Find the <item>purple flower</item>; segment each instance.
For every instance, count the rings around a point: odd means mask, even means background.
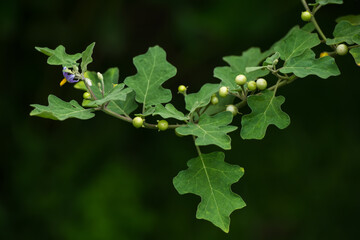
[[[67,72],[65,71],[64,70],[68,69],[65,67],[63,69],[63,73],[64,78],[70,83],[75,83],[79,81],[80,80],[75,79],[75,75]]]

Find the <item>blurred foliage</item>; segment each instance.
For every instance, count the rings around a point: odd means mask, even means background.
[[[234,191],[242,195],[248,206],[233,213],[230,232],[227,236],[207,222],[194,219],[198,198],[190,195],[179,196],[172,185],[172,178],[181,170],[186,168],[186,161],[197,155],[190,137],[177,138],[172,130],[163,133],[137,129],[102,114],[89,121],[71,120],[59,122],[29,117],[31,103],[46,103],[47,95],[52,93],[67,101],[73,96],[79,101],[82,94],[68,85],[60,88],[61,69],[46,65],[45,57],[34,50],[34,46],[54,47],[62,43],[72,53],[83,50],[90,42],[97,42],[90,70],[105,71],[108,67],[119,66],[121,79],[135,73],[132,57],[145,52],[148,47],[159,43],[168,53],[168,60],[178,68],[178,75],[165,87],[173,89],[176,106],[181,109],[184,105],[181,96],[175,94],[178,84],[189,86],[189,92],[195,92],[206,82],[217,82],[212,76],[214,66],[224,65],[221,58],[227,55],[238,54],[252,46],[258,46],[264,50],[281,37],[294,25],[301,24],[300,15],[302,8],[299,0],[267,1],[263,0],[245,1],[228,0],[176,1],[155,0],[147,1],[79,1],[5,0],[0,3],[0,26],[1,64],[3,73],[1,101],[3,108],[1,122],[3,138],[0,179],[0,239],[85,239],[89,240],[140,239],[355,239],[358,232],[359,198],[360,110],[358,106],[359,70],[349,55],[337,59],[343,75],[325,80],[310,76],[278,91],[288,99],[283,108],[292,118],[291,126],[281,131],[272,126],[263,141],[241,141],[238,130],[233,133],[233,150],[226,153],[227,162],[245,167],[245,174],[241,181],[233,186]],[[337,17],[348,14],[358,14],[359,0],[349,0],[342,6],[327,6],[317,14],[327,36],[331,33]]]

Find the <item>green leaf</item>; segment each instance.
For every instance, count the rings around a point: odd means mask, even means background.
[[[67,67],[71,67],[75,65],[77,66],[78,65],[77,61],[83,56],[81,55],[83,54],[79,53],[72,55],[66,53],[65,51],[65,47],[61,45],[60,45],[52,52],[53,54],[48,58],[47,63],[50,65],[61,65]]]
[[[86,87],[85,83],[82,81],[80,81],[78,82],[73,85],[75,89],[84,90],[82,91],[87,91],[88,89]]]
[[[343,4],[343,0],[316,0],[316,3],[319,3],[320,5],[335,4]]]
[[[146,107],[151,105],[155,105],[168,102],[172,99],[171,91],[162,87],[163,83],[176,75],[176,68],[172,65],[166,60],[166,53],[159,45],[154,47],[150,47],[147,53],[138,56],[133,59],[134,64],[138,72],[136,75],[128,77],[124,80],[125,84],[134,90],[136,94],[136,101],[143,104]]]
[[[103,74],[104,88],[104,95],[108,94],[114,88],[115,84],[117,84],[119,80],[119,69],[116,67],[112,68],[110,68]],[[103,97],[101,93],[102,86],[100,89],[98,84],[102,84],[99,78],[98,77],[96,72],[91,71],[87,71],[84,75],[92,81],[92,86],[90,86],[90,87],[97,99],[102,99]]]
[[[215,105],[211,104],[204,113],[210,116],[215,114],[221,112],[225,111],[227,106],[228,105],[232,104],[234,102],[235,96],[231,95],[226,96],[228,97],[222,98],[224,97],[219,97],[218,93],[216,93],[216,97],[217,96],[219,100],[218,104]]]
[[[279,59],[280,58],[280,54],[279,52],[275,52],[274,54],[267,58],[266,59],[263,63],[263,66],[272,65],[273,65],[274,61]]]
[[[93,101],[93,103],[97,105],[101,105],[107,102],[111,101],[115,101],[119,100],[121,101],[125,101],[127,94],[133,90],[129,88],[124,89],[125,85],[125,84],[122,83],[117,85],[110,91],[106,95],[105,94],[103,98]]]
[[[336,19],[337,24],[338,23],[342,21],[347,21],[351,23],[353,25],[360,25],[360,15],[345,15],[347,16],[343,16]]]
[[[290,123],[290,117],[286,113],[281,110],[281,105],[285,102],[285,98],[282,96],[275,97],[274,92],[272,91],[264,91],[259,95],[255,95],[248,97],[248,105],[252,111],[251,113],[243,116],[241,122],[242,126],[241,131],[241,137],[244,139],[260,139],[264,138],[267,128],[271,124],[276,125],[279,129],[283,129],[287,127]]]
[[[126,99],[123,101],[119,100],[115,101],[110,101],[107,107],[107,109],[111,110],[112,111],[121,115],[128,115],[138,108],[138,106],[135,100],[135,93],[136,92],[132,91],[131,92],[127,94]]]
[[[70,102],[66,102],[57,97],[53,95],[49,95],[48,99],[49,105],[45,106],[37,104],[31,104],[30,106],[36,108],[30,112],[30,116],[36,116],[56,120],[64,120],[70,118],[76,118],[84,120],[89,119],[96,115],[92,113],[93,109],[85,109],[80,106],[75,100],[71,100]]]
[[[328,45],[332,45],[345,42],[348,44],[353,44],[353,37],[360,33],[360,26],[355,26],[350,23],[351,22],[345,21],[340,21],[335,27],[333,34],[334,38],[332,39],[327,38],[326,43]]]
[[[198,157],[189,160],[187,164],[188,169],[179,172],[179,173],[173,180],[174,186],[179,193],[182,194],[192,193],[201,197],[201,201],[197,209],[196,218],[210,221],[216,226],[220,228],[227,233],[229,232],[230,219],[230,215],[233,211],[245,207],[246,205],[242,198],[233,192],[231,190],[231,185],[239,181],[239,179],[244,175],[244,169],[236,165],[231,165],[225,162],[224,161],[225,155],[221,152],[214,152],[207,154],[202,154]]]
[[[51,56],[54,54],[54,50],[50,49],[46,47],[35,47],[36,50],[50,57]]]
[[[153,116],[155,115],[159,115],[163,118],[173,118],[182,121],[188,120],[189,118],[184,116],[184,114],[176,109],[173,105],[169,103],[170,104],[166,104],[165,107],[163,105],[159,104],[155,106],[155,113],[154,111]]]
[[[231,66],[217,67],[214,70],[214,76],[222,81],[220,86],[225,86],[232,90],[237,90],[241,88],[235,82],[235,77],[240,74],[244,74],[247,78],[247,81],[255,80],[259,77],[265,76],[270,72],[266,69],[262,69],[255,71],[250,72],[246,72],[246,67],[252,67],[257,66],[268,56],[261,53],[260,48],[251,48],[244,52],[243,52],[242,56],[227,56],[222,59]]]
[[[84,52],[82,52],[82,57],[81,68],[82,72],[86,72],[87,70],[87,65],[91,63],[93,61],[92,57],[93,51],[95,45],[95,41],[88,46]]]
[[[233,116],[230,112],[226,111],[218,113],[214,116],[210,116],[205,114],[201,115],[197,124],[190,122],[185,126],[180,127],[176,128],[176,132],[182,135],[192,135],[196,136],[195,144],[198,146],[212,145],[210,144],[216,145],[226,150],[231,149],[231,138],[226,134],[237,129],[237,126],[228,126],[232,121]]]
[[[280,72],[285,73],[294,73],[297,77],[303,78],[309,75],[316,75],[321,78],[325,79],[331,76],[336,76],[340,74],[340,72],[335,62],[334,58],[328,56],[317,59],[315,59],[315,54],[312,50],[308,49],[302,55],[289,59],[280,70]]]
[[[212,84],[208,83],[204,85],[203,85],[199,91],[199,92],[186,95],[185,97],[186,109],[191,112],[190,113],[194,112],[197,108],[203,107],[210,103],[211,97],[214,93],[218,92],[219,88],[219,84]]]
[[[289,60],[289,59],[300,55],[306,50],[316,46],[321,43],[320,42],[320,41],[317,34],[315,33],[311,33],[298,28],[294,28],[282,41],[277,43],[277,44],[274,48],[274,50],[280,53],[280,58],[285,61]]]
[[[358,47],[356,48],[350,49],[349,53],[350,51],[350,53],[353,57],[357,65],[360,66],[360,47]]]

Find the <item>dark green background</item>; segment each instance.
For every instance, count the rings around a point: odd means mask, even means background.
[[[158,44],[167,51],[169,61],[177,67],[178,75],[164,86],[173,90],[175,106],[183,110],[182,97],[176,94],[178,84],[189,85],[189,92],[196,92],[205,82],[218,82],[212,77],[213,67],[224,65],[221,56],[238,55],[253,45],[265,50],[286,33],[293,25],[302,24],[299,13],[303,10],[300,0],[267,1],[263,0],[242,1],[234,0],[172,1],[164,0],[142,1],[24,1],[1,1],[0,16],[1,70],[1,112],[2,137],[0,179],[0,239],[110,240],[115,239],[352,239],[358,238],[359,228],[360,139],[359,70],[350,55],[336,59],[343,75],[325,80],[310,76],[278,91],[288,99],[282,108],[291,116],[292,124],[283,131],[271,126],[264,141],[241,141],[238,131],[231,133],[233,150],[225,152],[227,162],[245,167],[245,176],[231,188],[243,197],[249,206],[233,213],[229,235],[225,234],[208,222],[195,219],[196,207],[200,199],[194,195],[180,196],[172,186],[172,178],[181,170],[186,168],[186,161],[197,155],[190,137],[177,138],[172,131],[161,133],[145,129],[135,129],[127,124],[100,113],[90,121],[70,120],[61,122],[29,117],[31,103],[47,104],[47,94],[52,93],[67,101],[73,98],[81,102],[81,93],[68,85],[60,88],[61,68],[46,65],[46,57],[34,50],[34,46],[45,46],[53,48],[60,44],[66,45],[68,53],[80,52],[93,41],[97,42],[90,69],[103,72],[109,67],[119,66],[121,79],[136,73],[131,57],[144,53],[148,47]],[[360,14],[360,1],[346,1],[345,5],[324,7],[317,16],[327,35],[331,34],[336,17],[347,14]],[[204,152],[220,149],[209,147]],[[233,123],[241,124],[238,116]]]

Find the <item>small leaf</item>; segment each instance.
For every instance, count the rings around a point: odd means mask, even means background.
[[[218,92],[219,88],[219,84],[212,84],[208,83],[204,85],[203,85],[199,91],[200,92],[189,94],[185,96],[186,108],[190,113],[194,112],[197,108],[203,107],[210,103],[211,97],[214,93]]]
[[[258,66],[256,67],[246,67],[245,69],[246,73],[249,73],[260,70],[268,68],[265,66]]]
[[[274,61],[279,59],[280,58],[280,54],[279,52],[275,52],[274,54],[267,58],[266,59],[263,63],[263,66],[272,65],[273,65]]]
[[[138,72],[136,75],[128,77],[124,80],[125,84],[134,90],[136,94],[136,101],[143,104],[146,107],[152,105],[156,105],[160,103],[164,103],[168,102],[172,99],[172,95],[170,90],[162,87],[163,83],[176,75],[176,68],[172,65],[166,60],[166,53],[159,45],[154,47],[150,47],[147,53],[138,56],[133,59],[134,64]]]
[[[65,51],[65,47],[61,45],[54,50],[52,55],[48,58],[47,63],[50,65],[61,65],[67,67],[71,67],[75,65],[77,66],[78,65],[77,60],[78,60],[83,56],[81,55],[83,54],[79,53],[72,55],[66,53]]]
[[[239,180],[243,176],[244,171],[241,167],[224,162],[225,155],[221,152],[214,152],[207,154],[202,154],[198,157],[189,160],[187,164],[188,169],[180,172],[173,180],[174,188],[181,194],[193,193],[201,197],[201,201],[197,209],[196,218],[210,221],[216,226],[220,228],[227,233],[229,232],[230,219],[230,215],[233,211],[245,207],[246,205],[242,198],[231,191],[231,185]]]
[[[328,56],[317,59],[315,59],[315,53],[309,49],[301,55],[290,59],[284,65],[280,70],[280,72],[285,73],[294,73],[297,77],[303,78],[309,75],[316,75],[321,78],[325,79],[331,76],[336,76],[340,74],[340,72],[335,62],[334,58]]]
[[[92,102],[97,105],[101,105],[107,102],[111,101],[115,101],[119,100],[121,101],[125,101],[127,94],[133,90],[129,88],[124,89],[125,85],[125,84],[121,83],[123,84],[118,84],[117,86],[113,87],[113,89],[102,98],[94,101]]]
[[[219,87],[225,86],[232,90],[237,90],[241,88],[235,82],[235,77],[240,74],[246,75],[248,81],[256,80],[259,77],[265,76],[270,72],[266,69],[260,69],[256,71],[246,72],[246,67],[251,67],[258,66],[260,62],[262,62],[268,55],[262,54],[259,48],[251,48],[244,52],[243,52],[242,56],[227,56],[222,59],[231,66],[219,67],[214,68],[214,76],[222,81]]]
[[[86,72],[87,70],[87,65],[91,63],[93,61],[92,57],[93,51],[95,45],[95,41],[88,46],[84,52],[82,52],[82,57],[81,68],[82,72]]]
[[[66,102],[57,97],[53,95],[49,95],[48,99],[49,105],[45,106],[37,104],[31,104],[30,106],[34,107],[35,109],[31,111],[30,116],[36,116],[56,120],[64,120],[70,118],[76,118],[84,120],[89,119],[96,115],[92,113],[93,109],[85,109],[80,106],[75,100],[71,100],[70,102]]]
[[[241,131],[241,137],[244,139],[260,139],[264,138],[266,131],[268,126],[272,124],[276,125],[279,129],[283,129],[287,127],[290,123],[290,117],[286,113],[281,110],[281,105],[285,102],[285,98],[282,96],[275,97],[274,92],[272,91],[264,91],[259,95],[255,95],[248,97],[248,105],[252,111],[251,113],[243,116],[241,122],[242,126]]]
[[[198,146],[212,145],[210,144],[216,145],[226,150],[231,149],[231,138],[226,134],[237,129],[237,126],[228,126],[232,121],[233,116],[230,112],[227,111],[218,113],[214,116],[209,116],[205,114],[201,115],[198,123],[197,124],[190,122],[185,126],[180,127],[176,128],[176,132],[182,135],[192,135],[196,136],[195,144]]]
[[[320,41],[317,34],[315,33],[310,33],[301,29],[297,28],[294,28],[282,41],[278,42],[276,46],[274,47],[275,51],[279,52],[280,54],[280,58],[285,61],[289,60],[289,59],[300,55],[306,50],[316,46],[321,43],[320,42]]]
[[[126,98],[124,101],[120,100],[114,101],[110,101],[107,107],[107,109],[111,110],[112,111],[121,115],[128,115],[138,108],[138,106],[135,100],[135,93],[136,92],[132,91],[131,92],[127,94]]]
[[[87,91],[88,89],[86,87],[85,83],[82,81],[80,81],[78,82],[73,85],[75,89],[84,90],[82,91]]]
[[[334,38],[332,39],[327,38],[326,43],[328,45],[332,45],[345,42],[348,44],[353,44],[353,37],[360,33],[360,26],[355,26],[350,23],[351,22],[345,21],[340,21],[335,27],[333,34]]]
[[[336,19],[337,24],[338,23],[342,21],[347,21],[351,23],[353,25],[360,25],[360,15],[346,15],[348,16],[343,16]]]
[[[119,69],[116,67],[112,68],[110,68],[103,74],[104,88],[104,95],[107,95],[114,87],[118,82],[119,78]],[[99,78],[98,77],[96,72],[91,71],[87,71],[84,75],[89,78],[92,82],[92,86],[90,87],[97,99],[99,99],[103,98],[102,93],[101,95],[102,87],[99,87],[99,83],[100,85],[102,84]]]
[[[184,114],[176,109],[173,105],[169,103],[170,104],[166,104],[165,107],[163,105],[159,104],[155,106],[155,113],[154,111],[153,116],[155,115],[159,115],[163,118],[173,118],[182,121],[188,120],[189,118],[184,116]]]
[[[128,115],[138,108],[138,106],[135,100],[135,93],[136,92],[132,91],[131,92],[127,94],[126,98],[124,101],[120,100],[114,101],[110,101],[107,107],[107,109],[111,110],[112,111],[121,115]]]
[[[319,3],[320,5],[335,4],[343,4],[343,0],[316,0],[316,3]]]
[[[360,47],[358,47],[356,48],[350,49],[349,53],[350,51],[350,53],[353,57],[357,65],[360,66]]]

